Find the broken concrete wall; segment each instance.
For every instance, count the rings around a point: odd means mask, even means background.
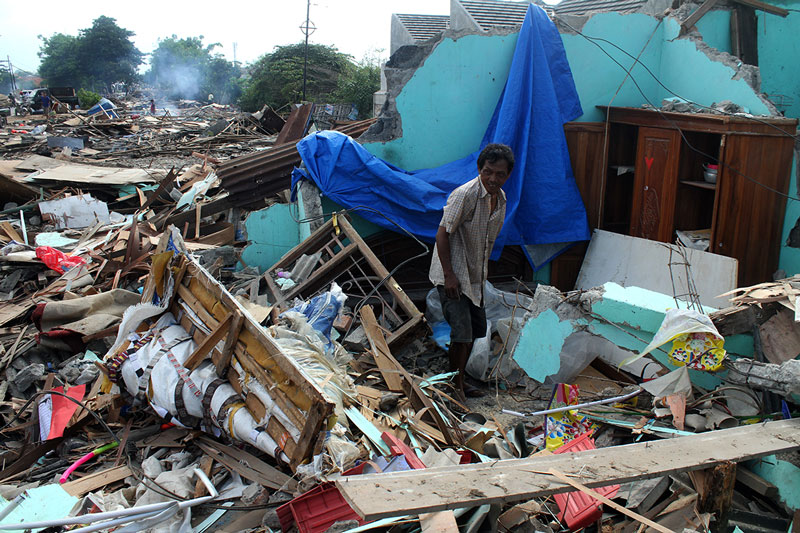
[[[385,66],[390,98],[390,115],[378,134],[373,127],[362,139],[368,140],[365,146],[371,153],[407,170],[435,167],[463,157],[477,149],[505,84],[518,34],[505,32],[482,35],[461,36],[450,32],[433,47],[429,55],[418,53],[427,47],[411,46],[402,47]]]
[[[794,94],[796,102],[787,111],[787,116],[800,116],[800,74],[787,63],[800,52],[800,40],[796,36],[800,15],[793,11],[786,19],[759,12],[759,49],[761,70],[744,65],[730,54],[730,11],[722,9],[708,12],[689,35],[680,37],[680,22],[697,7],[686,5],[673,17],[660,18],[642,13],[628,14],[602,13],[591,16],[567,16],[556,18],[584,111],[579,121],[603,121],[604,115],[597,106],[639,106],[649,103],[659,105],[664,98],[673,96],[661,84],[683,97],[706,106],[728,99],[757,115],[776,113],[776,107],[760,92]],[[451,30],[439,42],[401,48],[388,62],[386,71],[389,98],[379,123],[362,138],[368,151],[400,167],[409,170],[434,167],[459,158],[477,149],[505,82],[518,34],[500,31],[478,34]],[[782,249],[780,266],[790,275],[800,271],[800,248]],[[800,202],[788,201],[784,235],[786,239],[800,216]],[[633,61],[636,55],[647,69]],[[782,3],[798,6],[800,1]],[[797,191],[794,182],[789,192]]]
[[[636,287],[623,287],[614,283],[606,283],[601,288],[583,293],[576,293],[575,297],[564,299],[561,293],[552,287],[540,286],[537,290],[533,308],[521,333],[514,357],[517,362],[530,376],[539,381],[562,370],[564,365],[570,365],[586,351],[615,366],[644,350],[660,327],[668,310],[676,307],[673,297]],[[732,354],[753,357],[753,339],[748,335],[734,335],[725,338],[725,349]],[[727,372],[712,373],[689,370],[693,384],[711,390],[719,385]],[[649,375],[655,368],[646,368],[646,360],[641,359],[624,368],[636,375]],[[668,370],[677,369],[670,362],[666,353],[656,349],[651,355]],[[592,359],[583,362],[578,370]]]
[[[588,37],[609,40],[635,57],[643,50],[639,61],[658,74],[661,58],[664,27],[655,18],[642,14],[601,13],[590,17],[566,17],[558,24],[584,112],[579,121],[604,121],[604,113],[595,106],[603,105],[639,107],[647,102],[629,77],[623,84],[626,72],[635,63],[632,58],[605,42],[591,40],[574,32],[573,27]],[[640,64],[632,68],[631,74],[648,99],[655,100],[659,97],[659,88],[656,82]]]

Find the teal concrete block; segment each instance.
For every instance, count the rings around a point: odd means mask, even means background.
[[[763,478],[773,484],[778,488],[780,500],[794,511],[800,510],[800,468],[789,462],[777,458],[773,455],[746,463],[747,468]]]
[[[285,254],[301,242],[300,228],[292,215],[295,206],[284,204],[275,204],[264,209],[252,212],[245,221],[245,225],[249,243],[242,252],[242,260],[249,266],[256,266],[262,272],[269,268],[274,264]]]
[[[520,334],[519,340],[514,352],[513,358],[526,373],[531,378],[541,383],[547,376],[557,373],[560,367],[560,354],[566,338],[575,331],[570,321],[562,321],[552,310],[546,309],[534,319],[527,321]]]

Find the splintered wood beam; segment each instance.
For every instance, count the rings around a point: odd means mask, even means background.
[[[195,369],[207,356],[218,343],[229,334],[234,315],[230,312],[221,323],[209,334],[189,357],[185,362],[183,366],[190,371]]]
[[[783,17],[788,16],[789,12],[788,10],[763,2],[759,0],[733,0],[736,2],[743,5],[749,6],[754,8],[765,12]]]
[[[401,375],[402,366],[393,356],[390,351],[387,343],[378,323],[371,306],[366,305],[361,308],[360,312],[363,329],[371,347],[371,352],[374,358],[376,364],[390,391],[397,392],[403,392],[403,379]]]
[[[735,462],[800,448],[800,419],[790,419],[715,431],[689,436],[602,448],[588,451],[466,465],[382,474],[340,477],[335,483],[345,499],[363,519],[375,520],[383,518],[531,499],[573,490],[572,486],[557,479],[548,472],[556,470],[591,488],[707,468],[729,461]]]
[[[710,11],[719,0],[705,0],[705,2],[693,13],[682,22],[681,23],[681,28],[686,29],[693,27],[708,11]]]
[[[232,358],[234,348],[240,334],[244,320],[243,314],[236,309],[230,322],[230,328],[221,352],[218,357],[211,357],[214,361],[217,375],[221,377],[224,376],[228,369]]]

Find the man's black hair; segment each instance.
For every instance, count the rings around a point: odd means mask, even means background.
[[[515,159],[512,151],[510,147],[504,144],[495,143],[491,143],[484,148],[479,155],[477,162],[478,170],[482,169],[485,162],[489,162],[494,163],[498,161],[503,160],[507,162],[509,175],[513,169],[515,163]]]

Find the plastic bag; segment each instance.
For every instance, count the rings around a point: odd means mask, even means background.
[[[60,274],[64,274],[68,270],[79,265],[86,264],[85,260],[78,256],[68,255],[54,248],[47,246],[41,246],[36,248],[36,256],[50,268]]]
[[[628,364],[649,353],[667,342],[673,341],[673,347],[669,354],[670,361],[677,366],[686,366],[690,369],[712,371],[720,369],[727,354],[723,348],[724,340],[708,316],[697,311],[685,309],[669,309],[666,314],[661,326],[654,336],[652,342],[639,354],[624,361],[622,365]]]
[[[325,448],[332,461],[338,470],[342,471],[346,470],[355,463],[355,461],[361,456],[361,451],[358,446],[345,437],[346,429],[341,424],[337,423],[335,427],[329,432],[325,440]]]
[[[487,326],[486,335],[481,338],[475,339],[472,350],[468,359],[465,369],[468,374],[474,378],[480,380],[485,380],[487,374],[490,369],[489,366],[492,354],[491,349],[491,337],[492,325],[491,321],[487,320]]]
[[[282,317],[291,312],[296,312],[301,313],[307,317],[309,325],[321,334],[328,342],[328,347],[331,348],[331,338],[330,338],[332,326],[346,299],[341,288],[336,283],[332,283],[330,291],[312,298],[310,301],[304,302],[283,313]]]

